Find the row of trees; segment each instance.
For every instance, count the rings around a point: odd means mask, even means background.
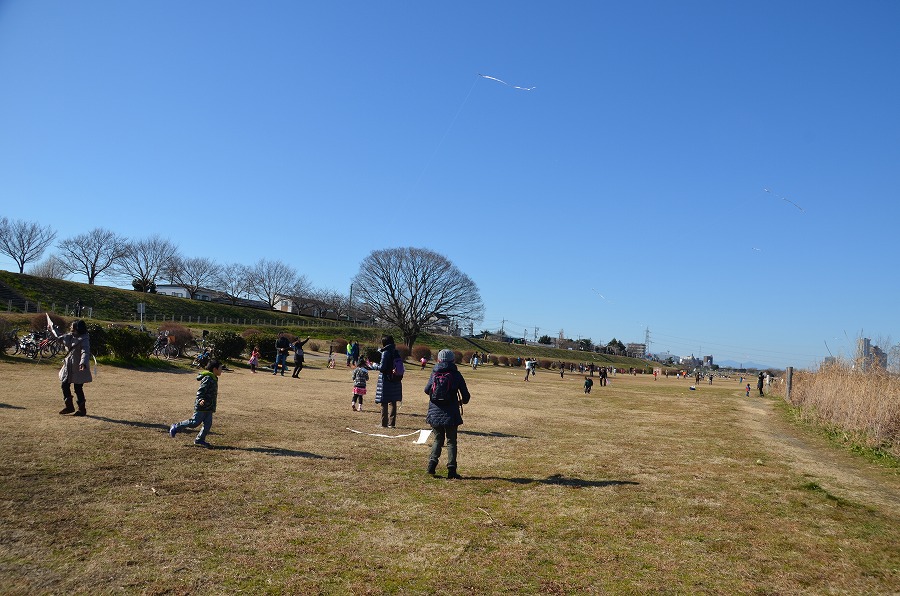
[[[262,259],[251,267],[239,263],[223,264],[208,258],[183,256],[172,242],[157,235],[133,241],[106,229],[98,228],[64,240],[57,244],[58,251],[29,272],[34,275],[63,279],[69,275],[84,275],[90,285],[103,275],[131,281],[136,292],[155,291],[157,279],[166,279],[185,290],[192,299],[202,289],[215,290],[235,304],[245,296],[253,296],[274,309],[279,300],[289,300],[301,311],[320,308],[319,317],[329,312],[340,318],[350,315],[351,298],[335,290],[314,288],[308,279],[287,263]],[[427,249],[395,248],[374,251],[363,260],[352,284],[357,290],[360,310],[368,313],[378,321],[401,330],[403,343],[411,349],[415,340],[429,324],[444,319],[481,322],[484,309],[476,284],[443,256]],[[27,221],[10,221],[5,217],[0,220],[0,252],[11,257],[23,273],[26,264],[39,261],[58,235],[50,227]]]

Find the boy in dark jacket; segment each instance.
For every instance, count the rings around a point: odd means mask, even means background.
[[[193,444],[209,448],[210,446],[205,439],[212,425],[213,414],[216,410],[217,400],[217,390],[218,378],[222,372],[222,364],[217,360],[211,360],[206,371],[201,372],[196,378],[200,382],[195,401],[195,409],[193,417],[187,420],[172,424],[169,430],[169,435],[173,438],[182,427],[194,428],[202,424],[202,429],[195,439]]]
[[[427,468],[429,474],[434,475],[446,438],[448,479],[462,479],[457,472],[457,427],[463,423],[460,405],[469,403],[470,395],[463,377],[454,363],[454,353],[447,348],[439,352],[438,361],[433,370],[425,389],[430,398],[426,421],[433,428],[435,437]]]

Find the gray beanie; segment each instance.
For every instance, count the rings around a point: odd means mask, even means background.
[[[444,349],[439,352],[438,357],[438,362],[454,362],[454,354],[452,350],[448,349]]]

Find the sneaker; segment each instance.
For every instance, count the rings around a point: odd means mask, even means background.
[[[178,429],[177,427],[177,423],[173,423],[170,427],[168,432],[170,437],[173,438],[175,437]]]
[[[194,445],[200,446],[206,448],[211,448],[212,446],[204,440],[194,440]]]

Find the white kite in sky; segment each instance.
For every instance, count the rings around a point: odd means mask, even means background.
[[[525,91],[530,91],[536,88],[535,86],[529,87],[522,87],[510,84],[498,78],[478,73],[478,77],[479,76],[486,79],[492,80],[513,88]]]
[[[793,205],[799,210],[802,212],[805,212],[804,209],[794,202],[782,196],[779,196],[782,200],[787,202]],[[773,194],[770,189],[766,188],[762,189],[768,193],[774,196],[778,196]]]

